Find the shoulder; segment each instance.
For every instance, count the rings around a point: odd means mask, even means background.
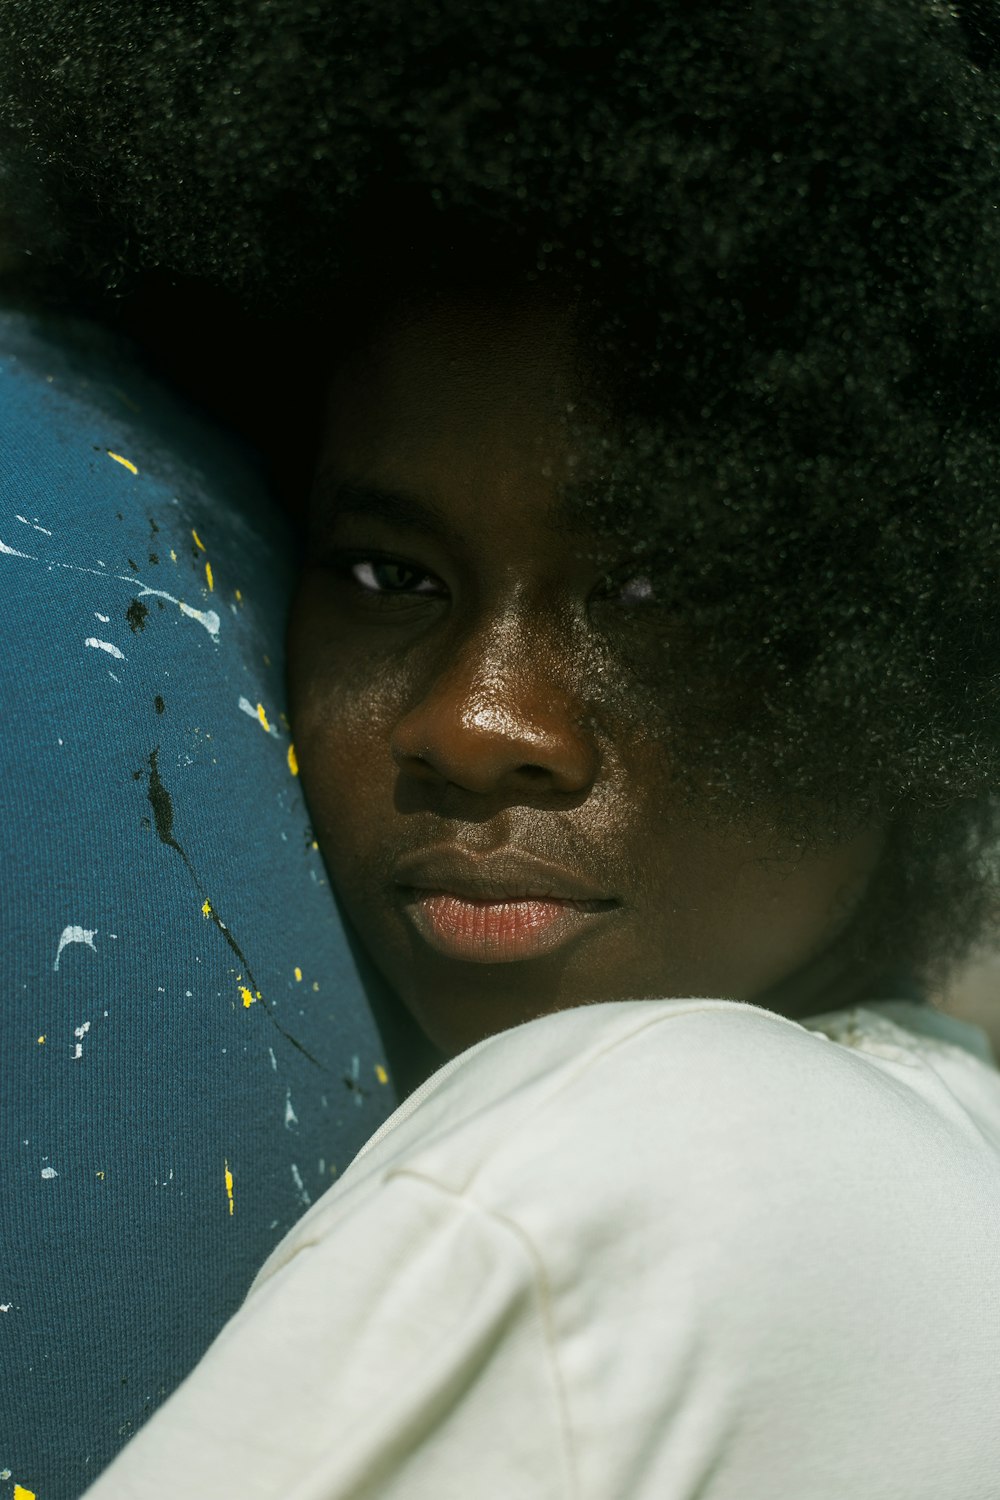
[[[389,1120],[336,1187],[301,1222],[303,1240],[313,1239],[395,1178],[415,1177],[524,1229],[540,1246],[607,1241],[607,1224],[624,1221],[661,1239],[743,1238],[759,1229],[763,1243],[787,1250],[855,1222],[860,1239],[884,1233],[887,1201],[929,1226],[935,1214],[954,1223],[1000,1189],[1000,1074],[970,1058],[992,1103],[998,1133],[990,1135],[956,1092],[956,1076],[935,1071],[918,1041],[894,1026],[895,1046],[887,1047],[880,1032],[866,1051],[863,1024],[850,1046],[754,1005],[709,999],[604,1004],[561,1012],[491,1038],[440,1070]]]
[[[953,1080],[943,1082],[900,1027],[895,1049],[850,1047],[759,1007],[721,1000],[698,999],[601,1005],[559,1013],[493,1038],[451,1065],[399,1125],[389,1127],[367,1158],[372,1182],[403,1172],[416,1175],[524,1227],[541,1242],[565,1242],[570,1225],[578,1246],[592,1236],[603,1243],[609,1222],[649,1223],[654,1236],[723,1237],[760,1231],[766,1242],[817,1239],[853,1218],[862,1239],[883,1222],[887,1195],[900,1206],[902,1191],[920,1218],[963,1211],[981,1197],[985,1180],[1000,1187],[1000,1154],[954,1095]],[[1000,1121],[1000,1074],[984,1069],[995,1100]]]
[[[320,1251],[318,1281],[342,1298],[350,1268],[391,1261],[384,1294],[360,1299],[361,1312],[397,1307],[401,1287],[415,1289],[404,1326],[460,1329],[463,1349],[491,1307],[491,1369],[531,1341],[532,1370],[545,1364],[580,1471],[599,1494],[663,1495],[684,1475],[724,1464],[732,1484],[711,1494],[745,1493],[747,1476],[768,1474],[771,1494],[854,1494],[886,1452],[893,1455],[895,1494],[950,1494],[949,1479],[966,1471],[996,1404],[997,1337],[981,1313],[994,1294],[1000,1153],[962,1112],[961,1102],[900,1035],[865,1052],[856,1027],[850,1046],[759,1008],[724,1001],[690,1000],[597,1006],[548,1017],[492,1039],[441,1070],[387,1125],[333,1191],[294,1230],[270,1271],[309,1245]],[[941,1407],[940,1350],[955,1351],[947,1378],[962,1399]]]
[[[775,1150],[795,1119],[800,1151],[805,1130],[812,1133],[814,1146],[832,1129],[831,1105],[839,1111],[864,1096],[866,1107],[877,1111],[885,1088],[864,1060],[820,1034],[758,1007],[725,1000],[693,999],[603,1004],[564,1011],[496,1036],[458,1059],[434,1079],[397,1130],[390,1125],[373,1154],[387,1169],[409,1166],[457,1191],[522,1176],[526,1170],[559,1170],[561,1152],[574,1161],[588,1157],[592,1173],[606,1154],[638,1162],[653,1148],[661,1163],[675,1152],[688,1160],[691,1143],[726,1145],[729,1153],[763,1138]]]

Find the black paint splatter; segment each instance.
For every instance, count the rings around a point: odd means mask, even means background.
[[[370,1091],[362,1087],[358,1079],[351,1074],[343,1074],[342,1081],[347,1088],[357,1099],[362,1100],[369,1096]]]
[[[164,844],[177,852],[184,862],[199,894],[203,899],[203,912],[210,918],[245,971],[252,991],[280,1035],[316,1066],[321,1066],[318,1059],[279,1023],[267,1001],[262,996],[251,967],[242,949],[207,897],[205,890],[188,856],[173,835],[174,812],[172,799],[161,778],[158,765],[159,746],[149,755],[149,775],[148,798],[153,811],[157,835]]]
[[[159,559],[158,555],[154,552],[150,552],[148,555],[150,564],[155,565],[159,565]]]
[[[150,516],[148,518],[151,531],[151,534],[156,534],[159,532],[159,528],[154,519]]]
[[[157,747],[149,757],[150,772],[149,779],[148,798],[153,810],[157,835],[163,843],[176,850],[190,867],[186,854],[173,837],[172,829],[174,816],[172,800],[160,777],[158,766],[158,757],[159,751]]]
[[[129,565],[134,572],[139,572],[139,566],[133,559],[129,558],[127,560]]]
[[[133,633],[143,630],[150,610],[137,598],[132,600],[126,612],[126,619]]]
[[[165,704],[161,695],[156,695],[154,702],[156,713],[159,715],[163,714],[165,710]]]

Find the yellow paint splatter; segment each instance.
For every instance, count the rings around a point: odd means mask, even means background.
[[[287,757],[289,769],[293,776],[297,776],[299,772],[297,757],[295,750],[294,744],[290,743],[288,749]]]
[[[201,909],[203,914],[206,918],[210,917],[212,913],[212,908],[209,900],[206,898]]]
[[[37,1500],[35,1493],[15,1482],[13,1492],[13,1500]]]
[[[311,846],[313,850],[318,850],[319,846],[317,841],[313,840]]]
[[[242,603],[243,599],[242,593],[240,589],[235,589],[235,597],[238,603]]]
[[[234,1200],[234,1179],[227,1159],[225,1162],[225,1184],[229,1207],[229,1215],[233,1216],[235,1207]]]
[[[259,703],[257,705],[257,713],[259,720],[266,732],[270,733],[270,725],[265,712],[263,705]]]
[[[296,966],[294,970],[295,978],[297,982],[301,982],[303,977],[301,967]]]
[[[214,585],[213,574],[210,562],[206,561],[205,568],[206,579],[209,591],[214,591]]]
[[[250,1008],[255,1002],[255,998],[247,986],[241,986],[240,991],[243,1001],[244,1008]]]
[[[177,561],[177,555],[175,550],[171,549],[169,554],[172,561],[176,563]]]
[[[109,457],[123,466],[136,476],[139,472],[136,465],[126,458],[107,449]]]
[[[96,1172],[96,1176],[99,1180],[103,1181],[105,1178],[105,1171],[101,1170]]]
[[[46,1036],[47,1035],[43,1034],[38,1037],[37,1042],[38,1045],[44,1045],[46,1041]]]
[[[379,1083],[382,1085],[386,1085],[389,1081],[387,1071],[380,1063],[375,1066],[375,1073]]]
[[[206,550],[196,531],[192,529],[192,533],[191,533],[195,543],[199,550],[205,551]]]
[[[314,981],[312,985],[312,989],[315,993],[319,991],[319,983]]]

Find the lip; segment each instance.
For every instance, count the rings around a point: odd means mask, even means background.
[[[591,928],[621,903],[576,874],[527,855],[508,850],[477,857],[458,849],[431,850],[400,862],[394,876],[407,916],[431,948],[447,957],[481,964],[519,961],[549,953]]]

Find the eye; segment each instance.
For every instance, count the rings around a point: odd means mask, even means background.
[[[659,602],[660,595],[650,573],[634,572],[607,576],[594,595],[595,601],[633,608],[639,608]]]
[[[629,605],[639,605],[655,602],[657,598],[657,594],[653,581],[647,574],[637,574],[623,581],[616,589],[617,598],[623,603]]]
[[[351,559],[346,566],[347,573],[359,587],[367,593],[381,595],[419,595],[441,596],[446,592],[443,584],[433,575],[400,560],[390,558],[368,557]]]

